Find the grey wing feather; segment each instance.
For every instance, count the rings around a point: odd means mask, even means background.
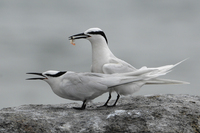
[[[112,58],[113,59],[110,59],[109,63],[104,64],[102,68],[104,73],[110,74],[115,73],[120,73],[129,72],[137,70],[137,69],[132,66],[124,61],[117,58],[116,59]]]

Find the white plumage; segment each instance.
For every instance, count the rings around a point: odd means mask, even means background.
[[[28,74],[32,74],[41,76],[43,77],[35,78],[29,78],[26,80],[43,80],[47,82],[51,87],[54,93],[59,96],[66,99],[74,100],[83,101],[82,107],[81,108],[75,107],[75,109],[85,109],[87,102],[90,101],[106,92],[108,92],[111,88],[123,85],[123,84],[132,83],[145,83],[149,81],[153,78],[164,75],[168,72],[168,70],[164,71],[160,71],[159,69],[155,68],[149,69],[144,68],[137,70],[134,72],[125,73],[113,74],[91,73],[90,72],[84,73],[77,73],[70,71],[54,71],[50,70],[42,73],[26,73]]]
[[[173,68],[174,67],[179,64],[180,63],[178,63],[174,65],[169,65],[155,68],[151,68],[143,67],[141,69],[137,69],[133,67],[133,66],[122,60],[114,56],[114,55],[110,50],[108,46],[108,41],[105,34],[101,29],[97,28],[90,28],[83,33],[77,34],[69,37],[69,38],[73,43],[73,45],[75,45],[74,40],[79,39],[86,39],[90,41],[92,48],[92,63],[91,72],[109,74],[117,73],[136,72],[139,70],[146,70],[146,71],[154,69],[158,69],[157,72],[166,72]],[[187,84],[187,82],[171,80],[167,79],[159,79],[155,78],[150,80],[146,82],[140,81],[127,84],[111,88],[110,90],[109,97],[107,101],[104,105],[105,107],[109,101],[111,97],[111,91],[116,91],[118,95],[116,100],[113,106],[115,106],[121,94],[122,95],[130,95],[137,91],[145,84]]]

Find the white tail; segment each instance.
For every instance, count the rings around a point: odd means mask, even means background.
[[[190,84],[187,82],[175,80],[165,79],[158,79],[157,77],[164,75],[172,71],[171,69],[178,65],[188,59],[185,59],[179,62],[174,65],[168,65],[155,68],[151,68],[143,67],[133,72],[125,73],[122,75],[127,76],[135,76],[139,77],[138,76],[142,78],[146,81],[146,84]]]
[[[174,80],[166,79],[152,79],[148,81],[147,80],[146,84],[190,84],[190,83],[183,81]]]

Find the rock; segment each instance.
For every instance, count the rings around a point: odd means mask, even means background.
[[[104,104],[102,103],[89,104],[86,108],[86,110],[76,110],[71,107],[78,106],[82,106],[75,103],[66,104],[50,105],[25,105],[17,107],[5,108],[0,111],[0,132],[3,133],[51,133],[51,132],[55,133],[70,132],[68,133],[83,132],[91,132],[93,133],[98,132],[115,133],[122,132],[126,132],[139,133],[137,132],[150,133],[160,132],[165,133],[173,133],[177,132],[184,133],[189,133],[200,132],[200,96],[182,95],[177,95],[168,94],[164,95],[135,96],[128,97],[124,97],[120,99],[118,105],[115,107],[105,107],[97,108],[97,106]]]

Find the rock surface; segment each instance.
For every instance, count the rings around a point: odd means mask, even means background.
[[[25,105],[17,107],[7,108],[0,110],[0,132],[3,133],[41,133],[61,133],[67,132],[71,133],[80,132],[104,132],[109,133],[128,132],[137,133],[141,132],[146,133],[153,133],[157,132],[168,133],[173,133],[177,132],[184,133],[189,133],[200,132],[200,96],[182,95],[176,95],[169,94],[165,95],[136,96],[129,97],[125,97],[120,99],[118,105],[115,107],[107,107],[97,108],[97,106],[104,104],[102,103],[89,104],[86,108],[86,110],[75,110],[71,107],[78,106],[82,106],[75,103],[66,104],[50,105]]]

